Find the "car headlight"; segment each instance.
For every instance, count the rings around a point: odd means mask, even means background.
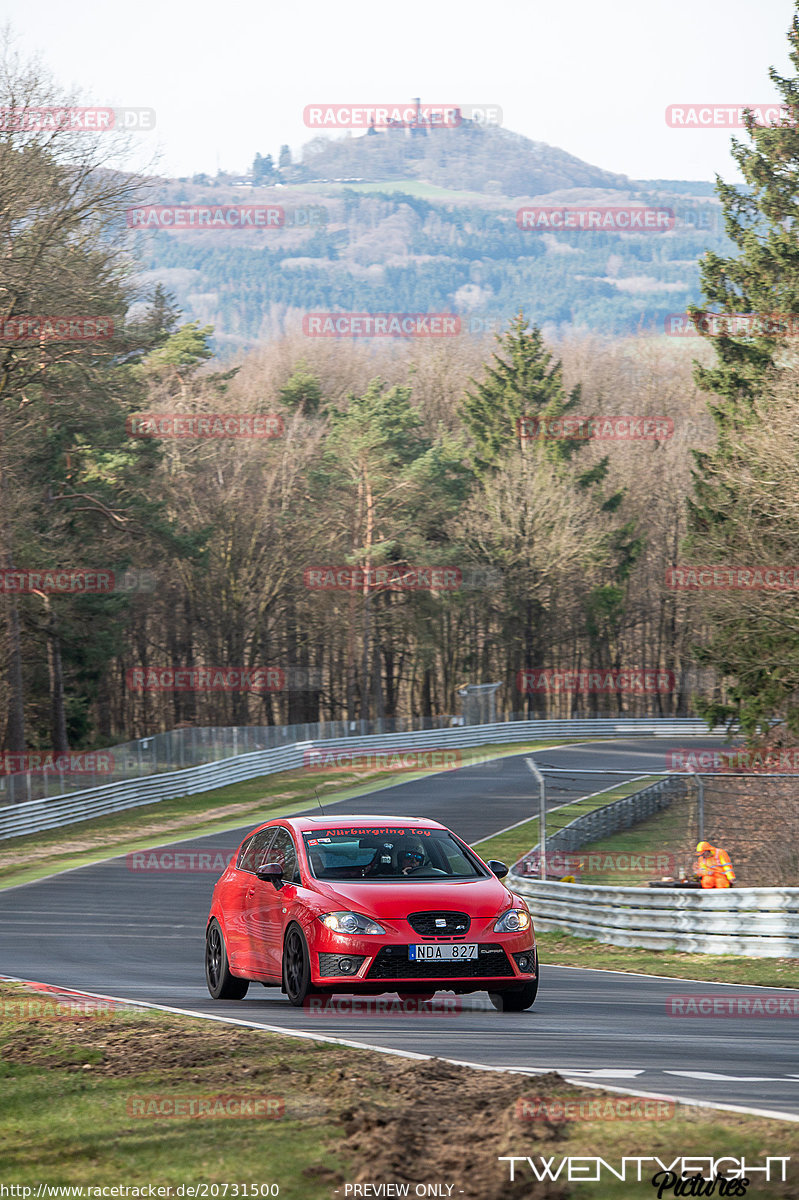
[[[511,909],[506,912],[495,922],[494,929],[497,932],[520,932],[528,930],[531,925],[531,921],[529,912],[523,909]]]
[[[369,918],[354,912],[343,911],[324,914],[319,918],[325,926],[333,932],[347,934],[361,934],[378,935],[386,933],[383,927]]]

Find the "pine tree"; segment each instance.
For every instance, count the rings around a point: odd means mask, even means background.
[[[495,468],[508,450],[525,438],[524,428],[519,423],[526,417],[558,418],[577,406],[580,398],[579,385],[566,394],[563,384],[561,365],[546,348],[540,328],[530,325],[520,311],[503,335],[497,338],[500,352],[492,354],[494,365],[487,367],[487,379],[475,385],[475,392],[467,392],[462,402],[462,415],[467,429],[474,441],[473,461],[479,474]],[[571,455],[579,443],[573,440],[553,439],[544,443],[547,457],[564,460]]]
[[[691,307],[691,314],[698,317],[705,311],[767,315],[799,313],[799,47],[799,3],[788,36],[789,57],[797,73],[795,78],[782,77],[771,67],[768,75],[781,97],[787,115],[775,127],[757,125],[754,111],[745,112],[745,126],[751,145],[732,138],[732,156],[744,177],[745,187],[725,183],[716,175],[716,189],[722,204],[726,233],[737,249],[729,258],[708,251],[701,262],[700,277],[707,308]],[[717,360],[712,368],[697,367],[696,378],[701,387],[721,398],[714,407],[721,434],[728,422],[744,419],[748,405],[759,390],[765,370],[779,362],[779,337],[736,338],[733,328],[730,335],[712,337]]]
[[[755,454],[765,415],[769,426],[779,424],[795,386],[794,368],[785,341],[794,315],[799,312],[799,3],[788,34],[789,58],[797,74],[788,79],[770,68],[769,75],[782,100],[786,115],[775,127],[757,125],[755,112],[746,112],[745,123],[749,144],[733,139],[731,152],[744,178],[744,189],[716,180],[727,232],[737,250],[729,257],[706,253],[700,274],[707,306],[690,310],[694,316],[712,309],[769,318],[770,326],[749,325],[743,337],[732,325],[713,341],[716,359],[712,366],[695,365],[698,385],[714,394],[709,406],[717,427],[717,444],[711,451],[695,452],[694,495],[689,500],[687,551],[695,561],[731,565],[763,565],[761,558],[771,540],[795,562],[795,532],[788,506],[775,506],[764,527],[753,496],[774,492],[773,468]],[[708,720],[737,719],[749,736],[768,730],[775,713],[781,713],[795,732],[799,732],[799,707],[795,700],[799,648],[790,595],[777,596],[701,597],[697,605],[712,631],[708,643],[697,648],[697,656],[730,680],[729,701],[704,706]]]

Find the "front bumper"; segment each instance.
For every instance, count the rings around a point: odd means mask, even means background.
[[[419,989],[421,984],[461,992],[491,989],[493,984],[506,986],[516,981],[520,984],[536,978],[535,936],[532,929],[523,933],[499,934],[493,931],[494,919],[486,922],[473,921],[469,933],[464,937],[427,938],[419,936],[408,926],[407,931],[397,929],[380,936],[337,935],[318,922],[310,947],[312,984],[332,991],[374,992]],[[441,945],[458,944],[478,944],[476,959],[448,960],[410,960],[408,948],[412,944]],[[519,966],[519,959],[530,962],[526,970]]]

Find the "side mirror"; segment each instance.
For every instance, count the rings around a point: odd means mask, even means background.
[[[508,874],[509,870],[508,866],[500,861],[496,860],[487,860],[487,865],[497,878],[503,878]]]
[[[277,890],[282,887],[283,868],[280,864],[273,862],[269,862],[260,866],[255,873],[257,878],[263,882],[271,882]]]

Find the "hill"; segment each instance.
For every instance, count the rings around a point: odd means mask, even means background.
[[[415,139],[398,132],[333,139],[316,138],[306,146],[300,163],[281,167],[278,184],[256,186],[251,176],[153,180],[149,202],[171,205],[272,204],[285,210],[285,224],[269,230],[151,230],[134,234],[147,283],[160,281],[173,291],[189,318],[215,325],[217,350],[234,352],[302,327],[304,314],[323,312],[444,312],[461,314],[463,331],[479,334],[502,327],[519,308],[543,326],[559,331],[582,329],[608,334],[663,330],[665,318],[699,299],[697,260],[707,247],[723,253],[728,244],[711,184],[694,181],[637,181],[593,167],[563,151],[500,129],[443,130]],[[598,206],[643,205],[671,208],[675,216],[671,228],[630,233],[601,230],[529,231],[517,226],[517,210],[527,206]]]

